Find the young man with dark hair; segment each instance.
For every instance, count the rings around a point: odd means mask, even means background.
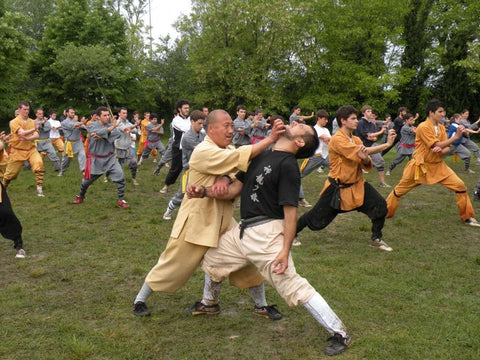
[[[296,105],[297,106],[294,106],[292,110],[292,114],[290,115],[289,120],[290,125],[294,122],[306,123],[305,122],[305,121],[314,117],[314,112],[310,113],[312,114],[308,116],[300,116],[301,110],[300,106]]]
[[[170,200],[163,216],[163,220],[170,220],[174,210],[179,207],[183,199],[189,171],[189,161],[195,147],[204,140],[206,134],[202,131],[206,117],[205,113],[199,110],[193,110],[190,116],[191,129],[185,133],[181,140],[183,172],[182,182],[178,188],[177,192]]]
[[[328,120],[328,114],[324,109],[317,111],[316,115],[317,121],[314,129],[316,132],[319,139],[319,145],[312,157],[304,160],[300,168],[301,178],[306,176],[316,169],[323,167],[329,168],[328,155],[328,144],[331,138],[330,131],[326,127]],[[299,205],[305,207],[312,207],[305,198],[302,187],[301,185],[299,196]],[[294,244],[298,246],[298,243]]]
[[[191,186],[189,193],[195,197],[205,192],[209,196],[216,198],[232,199],[241,193],[241,223],[221,236],[218,248],[211,248],[205,255],[202,267],[206,274],[204,292],[202,303],[211,306],[218,303],[218,295],[221,282],[233,272],[249,264],[254,264],[263,277],[272,285],[290,306],[303,305],[311,314],[332,336],[329,340],[331,344],[324,349],[326,355],[337,355],[347,348],[351,340],[342,322],[319,293],[310,285],[308,281],[297,274],[290,251],[295,234],[298,202],[297,194],[300,186],[300,177],[297,159],[311,156],[318,146],[319,141],[312,127],[294,121],[286,130],[273,147],[272,151],[267,151],[252,161],[246,173],[240,173],[224,195],[217,194],[212,189],[199,186]]]
[[[129,208],[128,204],[124,199],[125,179],[122,167],[116,159],[114,144],[115,140],[121,136],[120,132],[117,128],[118,123],[115,121],[111,122],[109,109],[100,106],[97,110],[98,119],[88,126],[89,139],[88,157],[83,178],[81,184],[79,193],[74,200],[73,204],[79,204],[83,203],[88,187],[101,176],[105,173],[116,184],[118,196],[117,206],[121,208]]]
[[[433,99],[426,103],[425,111],[428,119],[418,125],[415,137],[415,150],[413,154],[413,159],[409,161],[405,167],[401,180],[387,198],[388,213],[387,218],[393,217],[400,203],[400,198],[405,195],[411,190],[421,184],[440,184],[450,190],[455,191],[456,202],[459,214],[462,221],[467,225],[476,227],[480,227],[480,225],[475,218],[475,214],[470,200],[467,194],[467,188],[464,183],[447,164],[443,161],[443,157],[450,153],[450,145],[462,137],[465,130],[464,126],[460,125],[457,127],[456,134],[449,139],[447,139],[446,131],[443,125],[439,124],[445,113],[442,103],[438,99]]]
[[[44,117],[44,113],[43,109],[39,108],[35,110],[36,119],[34,120],[38,129],[39,136],[35,143],[38,151],[42,156],[42,157],[46,155],[52,162],[54,166],[55,171],[60,171],[61,166],[59,157],[58,157],[50,139],[50,132],[52,128],[50,122]]]
[[[321,230],[331,223],[338,214],[355,210],[365,214],[372,220],[372,234],[370,246],[386,251],[392,251],[392,248],[382,241],[382,230],[387,212],[386,202],[382,196],[368,183],[362,178],[362,169],[369,171],[372,167],[372,160],[369,155],[377,153],[392,145],[395,135],[393,129],[389,132],[387,143],[379,145],[367,147],[362,144],[362,140],[358,137],[353,135],[358,126],[357,111],[353,106],[347,105],[339,108],[335,114],[341,126],[338,132],[329,141],[329,155],[330,171],[319,199],[312,209],[301,216],[297,224],[297,234],[307,226],[312,230]]]
[[[379,136],[381,136],[386,131],[386,126],[382,126],[381,130],[377,130],[376,124],[374,123],[372,115],[372,107],[369,105],[364,105],[361,110],[363,115],[359,122],[356,131],[356,133],[363,143],[365,147],[373,147],[377,146],[376,142]],[[390,187],[385,181],[385,174],[384,170],[385,162],[380,152],[373,152],[371,157],[372,162],[378,173],[380,185],[382,187]]]
[[[125,107],[121,107],[118,112],[117,128],[120,133],[120,137],[116,139],[114,143],[115,147],[116,156],[120,164],[126,163],[131,173],[132,183],[137,186],[139,184],[136,178],[138,168],[137,163],[136,157],[134,151],[132,147],[132,140],[131,136],[138,133],[137,126],[139,125],[139,121],[132,124],[127,118],[128,112]]]
[[[165,180],[165,185],[160,191],[160,193],[166,193],[171,185],[175,183],[183,168],[182,163],[182,151],[180,145],[182,135],[190,129],[190,120],[189,115],[190,109],[190,105],[188,101],[182,99],[177,102],[176,109],[178,114],[172,121],[171,127],[173,131],[172,156],[171,166]]]
[[[77,154],[77,159],[79,164],[79,168],[82,173],[85,171],[86,157],[84,146],[81,140],[81,129],[86,129],[84,121],[79,121],[74,119],[75,115],[75,111],[73,107],[69,107],[65,110],[66,118],[61,123],[63,134],[64,132],[65,146],[65,151],[64,151],[61,165],[61,169],[58,176],[62,176],[69,166],[74,155]]]
[[[237,147],[251,144],[252,142],[251,131],[252,133],[252,121],[246,118],[246,107],[243,105],[237,105],[237,118],[233,121],[234,130],[234,134],[232,139],[232,143]]]

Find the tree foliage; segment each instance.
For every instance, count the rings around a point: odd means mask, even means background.
[[[180,35],[177,39],[163,38],[157,39],[152,53],[148,30],[143,20],[149,0],[0,0],[0,116],[11,113],[13,104],[21,98],[31,100],[36,106],[61,107],[73,105],[83,112],[96,107],[107,98],[112,105],[154,110],[168,116],[179,98],[188,98],[194,107],[204,105],[233,111],[240,102],[252,109],[263,108],[265,112],[288,114],[293,105],[298,104],[306,111],[326,108],[331,111],[346,103],[358,106],[369,103],[382,112],[395,112],[398,106],[406,106],[412,111],[420,111],[428,97],[436,96],[444,101],[449,112],[469,108],[474,115],[480,114],[478,87],[480,83],[480,26],[480,2],[473,0],[307,0],[192,0],[192,12],[178,19],[176,25]]]

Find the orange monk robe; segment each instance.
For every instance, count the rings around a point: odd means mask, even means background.
[[[372,167],[372,162],[365,166],[357,154],[363,144],[360,138],[356,136],[349,136],[340,130],[332,136],[329,143],[329,153],[330,171],[328,176],[343,184],[354,184],[351,186],[340,189],[341,206],[341,210],[350,211],[363,205],[364,201],[364,180],[362,176],[362,169],[369,171]],[[332,184],[327,179],[320,195]]]
[[[443,154],[432,152],[431,149],[435,143],[447,140],[446,130],[444,126],[440,124],[436,125],[431,121],[427,119],[417,127],[415,139],[415,150],[410,161],[406,165],[401,179],[399,183],[390,194],[387,199],[388,217],[393,216],[400,202],[400,197],[406,194],[413,188],[422,184],[440,184],[451,190],[456,192],[456,201],[460,216],[463,221],[475,216],[471,202],[466,192],[467,188],[464,183],[455,173],[443,160]]]

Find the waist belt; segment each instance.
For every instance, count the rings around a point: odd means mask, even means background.
[[[245,229],[248,228],[268,222],[274,220],[264,215],[260,215],[252,218],[246,219],[242,219],[239,224],[240,230],[240,239],[242,239],[243,235]]]
[[[334,209],[339,210],[341,210],[341,204],[340,189],[342,188],[346,188],[350,187],[355,184],[353,183],[342,183],[328,176],[328,180],[330,183],[334,188],[335,189],[332,195],[332,198],[330,202],[330,206]]]
[[[414,148],[415,146],[415,144],[407,145],[409,144],[404,144],[400,143],[399,145],[402,147],[407,148]]]

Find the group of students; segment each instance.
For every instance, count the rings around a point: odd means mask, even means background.
[[[235,121],[244,119],[242,115],[245,110],[239,107],[234,122],[226,111],[216,109],[207,115],[200,111],[189,112],[189,103],[183,100],[177,104],[178,115],[172,122],[172,166],[177,174],[167,175],[169,187],[183,170],[185,179],[183,189],[178,191],[173,206],[168,208],[163,218],[171,217],[172,209],[181,203],[169,240],[157,263],[147,275],[133,303],[133,313],[139,317],[151,314],[145,302],[154,291],[173,293],[186,283],[200,264],[205,273],[205,284],[202,299],[192,306],[191,314],[219,314],[220,283],[229,276],[232,286],[249,289],[254,302],[253,313],[274,320],[282,319],[281,312],[267,303],[263,283],[266,279],[291,306],[302,305],[332,335],[324,352],[328,355],[338,355],[350,345],[352,339],[343,323],[322,297],[306,280],[296,273],[290,251],[296,237],[306,227],[315,231],[327,227],[338,214],[356,210],[366,214],[372,222],[370,247],[389,252],[393,250],[382,238],[385,219],[394,215],[403,196],[418,185],[439,183],[455,192],[460,219],[469,226],[479,227],[464,182],[443,162],[443,157],[450,153],[452,145],[466,134],[464,125],[458,125],[450,138],[441,123],[445,113],[442,103],[435,99],[428,102],[425,109],[426,120],[415,128],[412,158],[405,167],[402,178],[385,200],[376,189],[364,180],[363,173],[378,164],[372,157],[386,151],[394,145],[398,135],[394,129],[384,129],[379,133],[367,124],[362,131],[357,109],[349,105],[340,107],[335,114],[339,129],[333,136],[324,130],[328,116],[327,112],[317,111],[317,128],[309,127],[299,115],[285,126],[282,116],[272,116],[265,136],[248,144],[232,144],[236,134]],[[107,108],[98,108],[98,120],[88,126],[90,163],[85,170],[77,203],[81,203],[89,185],[103,173],[109,174],[121,193],[121,166],[115,155],[115,141],[120,138],[119,122],[112,122]],[[296,159],[304,159],[330,167],[327,179],[316,204],[297,220],[302,175]],[[21,141],[29,141],[35,132],[23,128],[12,133],[11,147],[15,136]],[[240,224],[233,217],[233,199],[240,195]],[[3,190],[0,212],[11,207]],[[13,239],[2,221],[0,229],[3,236]],[[384,144],[375,142],[386,130],[387,134]],[[367,123],[369,108],[364,108],[363,114]],[[155,131],[161,130],[158,124],[152,124]],[[402,126],[414,125],[408,122]]]

